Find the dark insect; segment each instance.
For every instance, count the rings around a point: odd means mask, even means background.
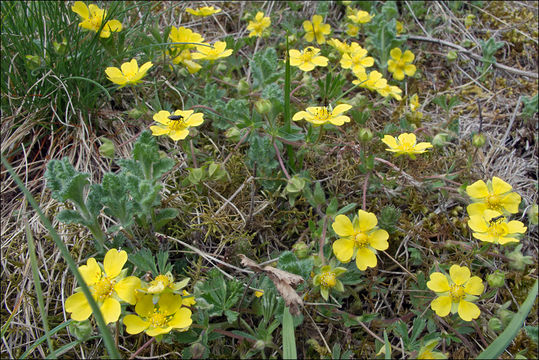
[[[171,115],[167,117],[169,118],[168,119],[172,120],[173,121],[179,121],[184,119],[185,118],[181,115]]]
[[[499,216],[495,217],[489,220],[490,225],[491,224],[495,223],[499,220],[505,217],[502,215]]]

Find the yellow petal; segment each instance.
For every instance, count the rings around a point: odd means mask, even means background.
[[[102,275],[101,269],[94,258],[89,258],[86,265],[81,265],[78,269],[82,276],[86,284],[91,286],[101,279]]]
[[[329,119],[329,122],[334,125],[339,126],[343,125],[344,123],[349,122],[351,121],[349,117],[348,116],[340,115],[342,116],[333,117]]]
[[[495,176],[492,179],[492,184],[493,194],[497,195],[506,193],[512,190],[512,186]]]
[[[488,231],[489,226],[488,224],[481,215],[473,215],[475,216],[470,216],[470,218],[468,221],[468,226],[474,231],[480,232],[484,232]]]
[[[84,3],[80,1],[76,1],[72,7],[71,8],[72,10],[84,19],[88,19],[90,14],[89,15],[89,10],[85,3]]]
[[[500,237],[498,240],[498,241],[500,245],[504,245],[508,243],[515,242],[519,242],[520,240],[516,238],[510,237]]]
[[[127,253],[123,250],[119,251],[119,250],[113,248],[108,251],[105,256],[103,263],[106,275],[110,278],[113,278],[119,275],[128,257]]]
[[[402,56],[402,60],[407,63],[410,63],[414,61],[415,57],[415,56],[410,50],[406,50]]]
[[[336,234],[342,237],[344,237],[351,236],[355,234],[355,232],[353,228],[352,223],[348,217],[344,215],[340,214],[342,215],[337,215],[334,222],[333,221],[332,227]]]
[[[427,142],[421,142],[417,144],[416,144],[414,148],[414,150],[419,151],[423,151],[429,148],[431,148],[434,146],[431,143]]]
[[[157,136],[169,134],[170,130],[168,127],[159,126],[150,126],[150,130],[152,131],[152,135]]]
[[[315,65],[318,66],[324,67],[328,65],[328,58],[327,58],[323,56],[315,56],[317,57],[313,57],[310,62]]]
[[[413,76],[415,74],[416,70],[416,66],[412,64],[406,64],[404,68],[404,73],[408,76]]]
[[[476,202],[478,203],[473,203],[467,206],[467,210],[468,214],[470,217],[475,216],[482,216],[485,211],[487,210],[487,206],[485,203],[481,202]]]
[[[123,78],[124,76],[120,70],[116,67],[107,67],[105,70],[106,75],[110,78]]]
[[[520,204],[521,200],[521,196],[516,193],[512,192],[503,197],[501,201],[501,203],[507,212],[514,214],[518,212],[518,208]]]
[[[468,186],[467,185],[466,191],[469,196],[474,199],[482,199],[488,197],[490,194],[487,186],[483,180],[478,180],[472,184]]]
[[[114,20],[107,21],[107,22],[104,28],[105,28],[110,32],[118,32],[122,30],[122,25],[120,21],[113,19]]]
[[[153,65],[153,63],[151,62],[147,62],[141,66],[139,70],[139,72],[145,74]]]
[[[148,318],[152,315],[154,310],[153,297],[151,294],[147,294],[140,297],[137,302],[135,308],[136,313],[142,317],[144,318]]]
[[[306,117],[310,115],[305,111],[300,111],[296,113],[295,113],[292,119],[294,121],[298,121],[306,118]]]
[[[396,149],[398,146],[396,139],[392,136],[388,135],[385,135],[383,139],[381,141],[391,148],[392,149]]]
[[[377,264],[377,260],[376,256],[373,252],[373,251],[365,247],[362,247],[358,249],[356,256],[356,264],[359,270],[364,271],[368,267],[375,267]]]
[[[469,279],[464,288],[464,290],[467,294],[474,295],[480,295],[482,294],[484,290],[484,286],[481,279],[477,276],[474,276]]]
[[[473,237],[477,239],[485,242],[494,243],[498,242],[498,238],[497,237],[493,237],[487,233],[479,233],[475,232],[471,235],[473,235]]]
[[[437,315],[441,317],[447,316],[450,313],[451,309],[452,302],[450,297],[448,296],[440,296],[432,301],[431,304],[431,309],[436,312]]]
[[[390,55],[394,60],[398,61],[400,58],[402,54],[401,50],[398,48],[394,48],[390,51]]]
[[[182,307],[182,308],[177,311],[172,319],[172,320],[169,321],[168,325],[174,328],[183,329],[189,327],[192,323],[191,314],[192,316],[191,310]]]
[[[460,266],[455,264],[450,267],[450,276],[453,282],[457,285],[462,285],[466,283],[470,278],[470,271],[467,267],[463,266],[463,267]]]
[[[512,234],[517,233],[525,233],[527,229],[522,222],[514,220],[507,222],[508,230],[508,232]]]
[[[188,118],[185,123],[186,123],[186,125],[194,127],[194,126],[198,126],[202,124],[204,120],[203,117],[203,113],[197,113],[188,117]]]
[[[121,311],[121,307],[120,303],[116,300],[110,297],[106,299],[105,300],[100,309],[104,319],[106,325],[112,322],[116,322],[119,318]]]
[[[389,238],[389,234],[385,230],[381,229],[379,229],[368,235],[369,237],[369,242],[370,246],[377,250],[386,250],[389,246],[387,239]]]
[[[162,110],[157,113],[153,115],[153,120],[161,124],[165,125],[169,125],[170,121],[171,122],[169,118],[168,118],[171,114],[167,111]]]
[[[123,279],[116,284],[114,288],[119,297],[123,300],[133,305],[136,303],[136,298],[135,294],[136,290],[141,287],[141,280],[134,276],[130,276]]]
[[[189,130],[185,129],[181,129],[183,130],[171,130],[171,132],[169,134],[170,138],[175,141],[185,139],[189,134]]]
[[[358,213],[359,226],[359,230],[362,232],[366,232],[374,228],[377,224],[377,219],[375,215],[375,214],[361,210],[359,210]]]
[[[176,295],[172,293],[165,293],[160,296],[159,302],[160,311],[164,313],[167,316],[176,313],[182,304],[182,300],[180,295]]]
[[[305,20],[302,25],[305,31],[308,32],[312,32],[313,30],[313,25],[310,21],[306,20]]]
[[[126,327],[126,332],[133,335],[134,334],[138,334],[148,328],[150,323],[149,321],[146,321],[136,315],[130,314],[128,315],[127,315],[123,318],[123,322]]]
[[[89,317],[92,312],[91,308],[83,292],[79,292],[72,295],[66,299],[65,304],[65,310],[70,313],[73,320],[78,321],[84,321]]]
[[[474,304],[470,302],[463,300],[462,299],[459,303],[458,308],[458,313],[461,318],[466,321],[470,321],[479,317],[480,313],[480,310],[477,305]]]
[[[450,286],[448,282],[447,277],[443,274],[439,272],[435,272],[430,275],[430,279],[427,283],[427,287],[431,290],[438,293],[442,293],[450,290]]]
[[[353,255],[354,249],[354,241],[346,239],[339,239],[334,242],[332,248],[333,248],[333,252],[339,261],[345,263],[349,262]]]
[[[351,105],[345,104],[339,104],[333,109],[332,114],[334,116],[340,115],[340,114],[345,112],[351,109],[352,107]]]
[[[146,329],[146,334],[153,337],[156,336],[163,334],[169,333],[172,329],[172,327],[171,326],[167,326],[162,328],[161,327],[157,328],[150,327],[147,331]]]
[[[138,65],[136,59],[132,59],[131,61],[123,63],[121,66],[121,69],[123,74],[126,75],[130,73],[134,73],[138,72]]]

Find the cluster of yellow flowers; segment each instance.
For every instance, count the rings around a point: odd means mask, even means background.
[[[186,331],[192,323],[190,306],[196,303],[193,297],[184,290],[180,295],[180,290],[187,285],[188,279],[176,284],[171,273],[158,275],[153,281],[146,282],[134,276],[126,276],[127,270],[123,268],[128,258],[127,254],[124,250],[110,249],[106,254],[102,265],[93,258],[88,258],[86,265],[82,265],[78,269],[98,306],[106,324],[118,321],[122,312],[121,304],[135,305],[135,314],[128,314],[122,318],[128,334],[137,334],[143,331],[150,336],[155,336],[167,333],[174,329],[181,331]],[[75,293],[66,299],[65,306],[66,311],[70,313],[73,320],[82,321],[88,319],[92,312],[91,308],[85,296],[78,287]]]

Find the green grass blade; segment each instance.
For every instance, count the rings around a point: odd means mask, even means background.
[[[108,356],[112,358],[121,358],[115,346],[114,340],[104,321],[102,314],[97,304],[93,298],[89,289],[81,275],[76,264],[70,254],[69,251],[58,235],[51,223],[43,213],[39,206],[31,194],[14,171],[12,167],[2,154],[1,157],[1,161],[25,196],[39,216],[41,221],[48,231],[56,245],[59,249],[63,258],[74,275],[86,298],[91,307],[102,337],[108,352]]]
[[[50,359],[55,358],[58,356],[62,355],[73,348],[74,347],[86,341],[92,340],[97,338],[100,336],[93,336],[85,340],[76,340],[63,346],[59,348],[53,353],[47,356],[46,359]]]
[[[285,306],[283,314],[283,330],[282,334],[283,338],[283,359],[296,359],[297,357],[296,344],[295,339],[293,319],[289,311],[289,308]]]
[[[45,310],[42,291],[39,274],[39,270],[37,262],[37,258],[35,252],[35,245],[33,237],[27,221],[25,221],[25,227],[26,235],[28,242],[28,250],[29,252],[35,289],[40,313],[42,320],[46,338],[48,345],[50,353],[54,355],[54,350],[52,342],[50,337],[48,321],[47,314]]]
[[[35,343],[30,346],[21,356],[19,359],[24,359],[38,346],[46,340],[47,336],[50,336],[55,334],[69,325],[72,321],[73,320],[69,320],[67,321],[62,323],[57,326],[51,330],[50,329],[49,333],[44,335],[35,341]]]
[[[483,352],[478,355],[477,359],[495,359],[499,357],[517,335],[532,308],[538,293],[538,280],[536,280],[526,299],[507,327]]]
[[[391,359],[391,346],[389,341],[388,338],[386,331],[384,329],[384,334],[385,358],[386,360]]]

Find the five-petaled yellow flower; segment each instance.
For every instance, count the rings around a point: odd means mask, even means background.
[[[257,13],[254,20],[249,22],[248,27],[247,25],[247,30],[250,31],[249,37],[256,36],[261,37],[263,34],[264,30],[270,26],[271,22],[270,17],[265,17],[263,12],[257,12]]]
[[[411,96],[410,101],[410,105],[409,105],[412,112],[415,112],[419,107],[420,106],[418,96],[419,95],[415,94]]]
[[[347,53],[351,52],[350,51],[351,46],[346,43],[347,42],[342,42],[339,40],[335,38],[332,38],[327,41],[327,44],[334,48],[334,49],[338,50],[341,55]]]
[[[399,87],[387,84],[385,87],[376,90],[381,96],[385,97],[390,96],[399,101],[402,100],[401,93],[402,95],[402,91]]]
[[[204,38],[201,34],[194,32],[190,29],[183,27],[177,28],[173,25],[169,34],[169,38],[172,42],[181,43],[183,44],[175,44],[171,46],[175,49],[188,49],[196,47],[197,44],[203,44]]]
[[[125,86],[129,84],[135,84],[139,83],[146,74],[149,69],[153,66],[152,62],[147,62],[139,68],[138,64],[136,59],[133,59],[129,62],[123,63],[120,69],[116,67],[107,67],[105,72],[109,80],[114,83],[120,85],[120,88]]]
[[[196,46],[198,52],[192,54],[192,59],[200,59],[212,61],[229,56],[233,53],[233,49],[226,49],[226,42],[220,41],[216,41],[213,46],[208,46],[200,45]]]
[[[477,300],[477,296],[481,295],[485,289],[481,279],[477,276],[470,277],[470,270],[464,266],[452,265],[449,271],[450,277],[439,272],[435,272],[430,275],[430,281],[427,282],[427,287],[431,290],[437,293],[438,297],[431,302],[431,308],[438,316],[442,317],[446,316],[450,313],[458,313],[461,318],[466,321],[470,321],[479,317],[480,313],[480,309],[470,301]]]
[[[148,335],[152,337],[168,333],[174,329],[185,332],[192,323],[191,317],[192,313],[188,308],[182,307],[182,296],[169,293],[165,293],[160,296],[158,302],[154,305],[152,299],[152,295],[144,295],[137,303],[135,307],[135,311],[138,315],[131,314],[127,315],[123,318],[123,322],[126,327],[126,332],[130,334],[137,334],[143,331]]]
[[[187,8],[186,11],[187,12],[195,16],[199,16],[204,17],[212,15],[221,12],[221,9],[217,8],[212,7],[214,6],[205,6],[197,9]]]
[[[364,72],[366,67],[370,67],[374,65],[374,58],[370,57],[367,57],[368,51],[355,43],[353,43],[348,53],[344,53],[340,61],[342,68],[346,69],[350,69],[356,74]]]
[[[100,9],[96,4],[91,4],[88,6],[84,3],[80,1],[76,1],[71,9],[80,16],[84,20],[79,25],[79,27],[96,32],[98,32],[101,28],[100,37],[102,38],[106,38],[110,37],[111,32],[118,32],[122,30],[122,25],[120,21],[114,19],[112,20],[108,20],[103,26],[103,22],[107,14],[106,10]]]
[[[171,113],[163,110],[153,115],[153,119],[160,124],[158,125],[150,126],[153,136],[167,135],[174,141],[185,139],[189,133],[189,127],[193,127],[201,125],[204,121],[203,117],[203,113],[196,113],[192,110],[188,110],[184,111],[180,110],[176,110],[173,115],[169,114]],[[174,119],[170,119],[171,115]]]
[[[386,250],[389,246],[388,242],[389,234],[384,229],[377,229],[377,219],[375,214],[361,210],[359,210],[357,215],[352,222],[346,215],[337,215],[332,227],[336,234],[341,238],[333,243],[333,251],[338,260],[344,263],[348,262],[355,257],[358,269],[364,271],[369,267],[373,267],[377,266],[376,250]]]
[[[391,59],[387,61],[388,67],[388,71],[393,74],[394,79],[399,80],[403,80],[405,74],[408,76],[413,76],[416,71],[416,65],[411,64],[415,58],[414,54],[410,50],[406,50],[403,55],[401,49],[397,48],[393,48],[390,52]]]
[[[359,26],[358,26],[354,24],[347,24],[347,27],[346,32],[349,36],[354,37],[358,36],[359,32]]]
[[[378,91],[385,88],[388,84],[387,85],[387,80],[383,78],[383,75],[379,72],[375,70],[367,74],[364,70],[354,74],[358,79],[352,81],[353,85],[358,85],[361,87],[369,89],[371,91]]]
[[[370,21],[374,16],[369,14],[368,12],[361,10],[359,10],[351,9],[353,15],[349,15],[348,18],[349,19],[356,24],[362,24],[370,22]]]
[[[328,63],[328,58],[318,54],[321,50],[310,46],[301,51],[294,49],[289,50],[290,60],[290,65],[299,67],[300,70],[307,72],[313,70],[316,66],[320,66],[325,67]]]
[[[350,122],[350,118],[347,116],[342,114],[352,108],[352,106],[347,104],[339,104],[333,109],[326,107],[309,107],[304,111],[300,111],[295,114],[292,119],[294,121],[305,120],[311,123],[316,127],[329,123],[338,126],[342,125],[346,122]]]
[[[518,212],[518,208],[521,201],[521,196],[514,192],[511,192],[512,186],[495,176],[487,184],[481,179],[465,188],[473,203],[467,206],[467,211],[470,216],[482,214],[486,209],[497,211],[499,216],[503,213],[509,213],[513,214]]]
[[[396,138],[389,135],[385,135],[382,141],[390,147],[385,149],[388,151],[393,152],[398,156],[405,154],[409,155],[411,159],[415,159],[415,154],[420,154],[426,152],[428,148],[432,148],[432,144],[428,142],[424,142],[416,143],[416,138],[415,134],[411,133],[403,133]]]
[[[181,64],[185,66],[190,74],[193,74],[199,71],[202,67],[202,66],[193,60],[192,57],[193,54],[187,49],[184,50],[182,50],[177,54],[178,55],[173,57],[172,62],[175,64]]]
[[[326,42],[325,35],[329,35],[331,31],[331,28],[329,24],[324,24],[322,16],[318,15],[313,15],[311,21],[305,20],[303,23],[303,27],[306,32],[304,38],[309,42],[316,40],[318,44],[323,44]]]
[[[146,284],[142,285],[141,291],[146,293],[153,294],[160,294],[170,292],[177,293],[187,285],[190,279],[187,278],[179,282],[174,282],[174,277],[170,271],[165,274],[160,274]]]
[[[344,291],[344,287],[341,281],[336,278],[346,272],[346,268],[340,267],[333,267],[332,264],[323,266],[320,270],[320,273],[314,276],[313,281],[314,286],[320,286],[320,292],[323,298],[327,301],[329,296],[329,291],[334,288],[337,291],[342,292]]]
[[[507,219],[497,211],[486,209],[483,213],[471,216],[468,222],[469,227],[474,231],[473,237],[482,241],[503,245],[512,242],[519,242],[518,235],[525,233],[527,229],[522,222],[514,220],[507,222]]]
[[[134,276],[125,277],[127,269],[123,270],[122,269],[129,255],[123,250],[111,249],[106,253],[102,267],[96,262],[95,258],[89,258],[86,265],[82,265],[78,269],[91,292],[100,309],[106,324],[117,321],[121,312],[121,307],[120,302],[134,305],[136,301],[135,292],[139,288],[141,283],[140,279]],[[86,320],[92,312],[91,308],[83,292],[79,291],[67,298],[65,304],[66,311],[70,313],[73,320],[80,321]]]

